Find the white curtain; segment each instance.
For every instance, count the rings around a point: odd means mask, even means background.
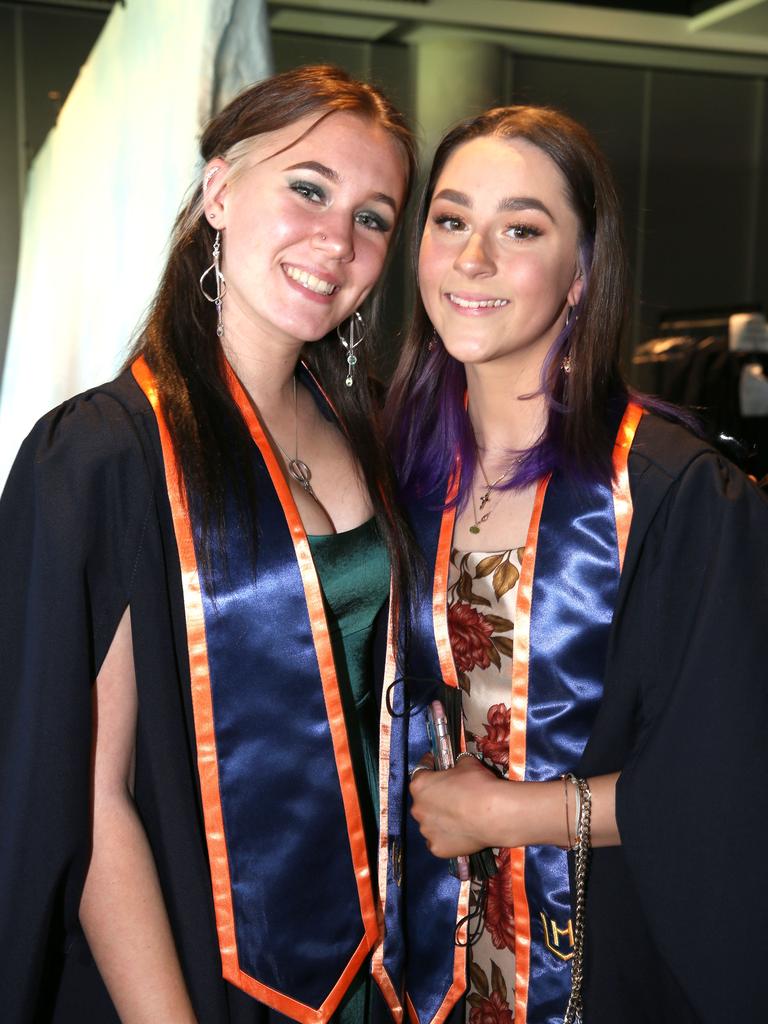
[[[0,488],[5,480],[18,447],[39,416],[69,396],[113,377],[125,357],[130,342],[157,285],[170,231],[182,198],[199,170],[197,145],[201,129],[211,115],[246,85],[271,73],[265,0],[128,0],[127,6],[115,5],[28,177],[15,297],[0,399]]]

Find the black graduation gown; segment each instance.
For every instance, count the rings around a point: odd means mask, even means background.
[[[112,1024],[118,1020],[78,924],[78,908],[89,851],[89,775],[92,724],[90,691],[124,610],[130,603],[138,700],[135,801],[152,849],[184,975],[200,1024],[253,1024],[280,1017],[222,979],[197,775],[184,614],[179,567],[155,415],[130,373],[65,403],[40,421],[23,446],[0,502],[0,535],[5,543],[0,568],[0,804],[4,832],[0,847],[0,1019],[6,1024],[37,1022]]]
[[[653,416],[645,416],[638,430],[629,465],[634,514],[608,652],[604,699],[577,773],[584,775],[621,771],[617,792],[617,818],[623,846],[593,851],[587,898],[585,1021],[589,1024],[759,1023],[768,1019],[768,889],[765,853],[768,837],[768,501],[733,465],[681,428]]]
[[[125,606],[131,604],[139,707],[135,799],[154,854],[184,974],[201,1024],[250,1024],[269,1012],[221,979],[196,767],[179,569],[154,415],[131,376],[67,402],[41,421],[25,444],[0,502],[0,533],[6,541],[0,571],[0,805],[5,833],[0,844],[0,995],[3,1021],[110,1022],[117,1020],[77,924],[77,911],[89,849],[89,772],[91,733],[91,688]],[[617,808],[624,848],[594,851],[588,899],[586,1012],[588,1023],[764,1020],[768,981],[762,962],[768,905],[763,877],[768,777],[768,717],[763,620],[768,603],[768,504],[737,470],[679,428],[646,416],[629,460],[635,511],[610,647],[603,704],[579,770],[586,775],[622,769]]]

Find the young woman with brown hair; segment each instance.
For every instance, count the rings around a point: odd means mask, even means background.
[[[2,566],[2,805],[7,839],[0,852],[3,1020],[244,1024],[287,1015],[301,1021],[365,1021],[369,1008],[368,955],[380,935],[370,861],[375,855],[376,712],[370,670],[373,623],[390,590],[407,586],[409,558],[368,385],[366,352],[376,332],[376,292],[405,202],[414,166],[412,137],[402,118],[380,92],[324,65],[284,73],[246,90],[209,124],[202,137],[203,172],[177,223],[166,270],[128,367],[115,381],[66,402],[37,425],[20,453],[1,502],[0,521],[8,543]]]
[[[516,106],[489,111],[450,130],[437,150],[421,206],[416,250],[420,298],[391,393],[390,415],[401,485],[414,530],[434,573],[434,584],[420,600],[403,679],[390,679],[385,721],[390,767],[382,776],[384,829],[389,835],[384,892],[387,934],[377,967],[390,978],[390,1003],[396,1007],[401,984],[420,1024],[442,1020],[465,991],[469,1024],[557,1024],[582,1018],[590,1024],[761,1020],[768,998],[766,975],[754,958],[768,913],[761,856],[767,833],[768,720],[763,617],[768,601],[768,506],[763,495],[732,465],[685,427],[686,416],[627,389],[619,368],[620,341],[628,300],[619,202],[606,161],[584,127],[552,109]],[[435,698],[459,707],[461,758],[452,770],[433,773],[424,730],[426,708]],[[495,850],[496,874],[481,882],[459,884],[443,859],[488,849]],[[397,817],[411,770],[412,817]]]

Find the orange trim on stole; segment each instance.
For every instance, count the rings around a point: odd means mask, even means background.
[[[449,1015],[459,997],[466,991],[468,920],[470,901],[470,880],[461,883],[457,912],[457,924],[461,921],[456,931],[456,937],[457,943],[455,949],[453,983],[444,1001],[433,1019],[432,1024],[443,1024]]]
[[[234,977],[239,971],[237,954],[228,859],[222,817],[204,615],[192,532],[187,513],[186,495],[181,484],[172,443],[152,374],[142,356],[132,366],[132,373],[152,406],[157,422],[161,443],[166,481],[180,563],[186,622],[192,699],[196,738],[198,771],[204,812],[206,837],[212,884],[217,929],[224,977]]]
[[[378,872],[378,904],[377,908],[378,940],[371,957],[371,972],[396,1023],[400,1024],[403,1018],[403,1007],[383,965],[384,917],[386,902],[389,844],[388,839],[388,784],[391,726],[391,721],[385,699],[382,704],[380,720],[379,786],[380,814]],[[382,692],[386,695],[396,676],[396,657],[395,650],[397,609],[394,588],[391,582],[385,667]],[[346,436],[346,428],[325,391],[303,361],[302,365],[339,421]],[[381,493],[387,512],[391,516],[391,509],[382,488]]]
[[[170,436],[152,373],[142,356],[132,364],[133,375],[152,406],[157,421],[163,455],[166,481],[180,561],[186,620],[198,766],[217,929],[224,977],[253,997],[304,1024],[327,1024],[379,934],[362,823],[322,598],[305,531],[291,493],[247,397],[227,363],[227,377],[233,397],[263,457],[290,528],[305,591],[345,808],[351,848],[365,935],[321,1008],[313,1008],[266,986],[241,970],[237,953],[229,869],[221,806],[206,635],[200,584],[187,504]]]
[[[536,492],[521,569],[515,612],[510,729],[509,778],[524,782],[527,750],[526,745],[532,593],[539,529],[545,494],[550,478],[550,474],[540,481]],[[510,849],[510,879],[515,927],[515,1023],[522,1024],[526,1023],[530,965],[530,919],[525,883],[525,847]]]
[[[378,876],[378,893],[382,926],[382,936],[372,955],[372,974],[396,1023],[401,1024],[404,1013],[402,1003],[383,965],[384,941],[384,920],[386,908],[388,864],[389,858],[389,830],[388,825],[389,803],[388,797],[389,785],[389,765],[391,741],[391,716],[388,708],[387,695],[396,678],[397,666],[395,646],[397,613],[393,593],[390,594],[386,658],[382,692],[384,696],[381,707],[380,720],[379,782],[380,816]]]
[[[372,891],[365,836],[347,735],[344,714],[324,607],[323,597],[306,533],[291,491],[250,401],[234,372],[227,364],[228,381],[233,397],[255,443],[259,449],[284,512],[291,534],[305,593],[313,638],[316,651],[341,788],[363,920],[371,949],[379,936],[376,909]]]
[[[412,1001],[409,996],[406,995],[406,1002],[408,1013],[409,1021],[413,1024],[419,1024],[419,1020],[417,1012]]]
[[[445,684],[457,688],[458,678],[452,653],[447,614],[447,595],[450,558],[457,507],[453,506],[443,511],[436,555],[433,592],[433,617],[435,640],[442,677]],[[461,883],[457,912],[457,943],[455,947],[453,980],[444,1000],[429,1024],[443,1024],[456,1002],[466,989],[468,915],[470,900],[470,881]],[[454,472],[449,482],[446,495],[446,504],[454,500],[458,492],[462,464],[457,460]]]
[[[389,998],[385,994],[385,999],[396,1021],[402,1018],[403,1008],[383,967],[383,945],[384,911],[386,900],[386,879],[388,855],[387,828],[381,826],[388,823],[388,788],[384,780],[388,777],[390,748],[391,718],[383,719],[387,712],[386,701],[383,701],[380,724],[379,786],[380,814],[379,847],[385,850],[384,856],[378,858],[377,875],[379,884],[377,913],[379,920],[379,939],[372,957],[372,974],[380,980],[382,987],[387,989]],[[382,692],[386,694],[396,675],[397,600],[392,579],[390,587],[386,650]],[[304,361],[300,363],[336,417],[345,435],[349,439],[348,431],[325,390]],[[392,509],[382,484],[378,489],[387,513],[392,522]],[[376,968],[377,962],[379,966],[378,975]]]
[[[515,615],[511,722],[510,727],[510,759],[509,777],[524,782],[526,759],[526,739],[532,591],[539,529],[545,494],[550,477],[548,475],[538,486],[531,518],[519,583]],[[511,883],[515,923],[515,1024],[526,1024],[530,963],[530,920],[525,884],[525,848],[510,849]],[[629,452],[643,411],[637,403],[628,403],[618,432],[613,457],[615,478],[613,495],[620,569],[623,567],[633,510],[629,484],[628,467]]]
[[[454,506],[443,511],[436,555],[433,589],[433,617],[435,640],[441,673],[444,683],[455,688],[458,687],[458,679],[452,654],[447,616],[447,594],[450,557],[457,508]],[[454,500],[458,492],[461,470],[460,461],[457,457],[456,465],[448,486],[445,500],[446,504]]]
[[[457,507],[445,508],[442,514],[435,564],[432,601],[434,636],[442,678],[446,685],[458,688],[458,679],[451,647],[447,615],[447,594],[450,557]],[[435,1015],[429,1022],[419,1022],[414,1007],[406,992],[406,998],[409,1015],[414,1024],[443,1024],[459,998],[466,991],[466,970],[468,918],[470,898],[470,881],[461,883],[457,911],[457,943],[455,947],[452,983]],[[460,483],[461,463],[457,457],[455,468],[448,483],[445,500],[446,505],[456,497]]]
[[[632,519],[633,509],[628,470],[628,459],[637,428],[644,413],[643,407],[631,401],[627,406],[618,431],[613,454],[614,475],[613,496],[620,570],[623,569],[624,561]]]
[[[439,1008],[429,1022],[421,1022],[410,997],[406,991],[406,1004],[410,1021],[414,1024],[444,1024],[460,997],[466,991],[466,959],[469,905],[470,901],[470,881],[461,882],[459,900],[457,906],[457,922],[456,937],[458,941],[455,947],[453,978],[452,984]]]

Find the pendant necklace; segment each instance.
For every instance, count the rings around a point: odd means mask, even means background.
[[[479,505],[480,515],[478,518],[478,510],[475,500],[474,485],[472,488],[472,500],[474,519],[474,523],[469,528],[469,532],[473,534],[479,534],[481,525],[487,521],[492,511],[489,507],[488,511],[483,511],[490,501],[490,496],[493,489],[509,474],[510,470],[506,470],[491,483],[488,479],[478,453],[477,462],[486,485],[485,492],[481,495]]]
[[[292,458],[285,451],[277,440],[273,438],[286,464],[289,474],[317,504],[321,504],[311,485],[311,472],[306,463],[299,458],[298,437],[298,401],[296,376],[293,376],[293,385],[295,420],[295,454]]]

